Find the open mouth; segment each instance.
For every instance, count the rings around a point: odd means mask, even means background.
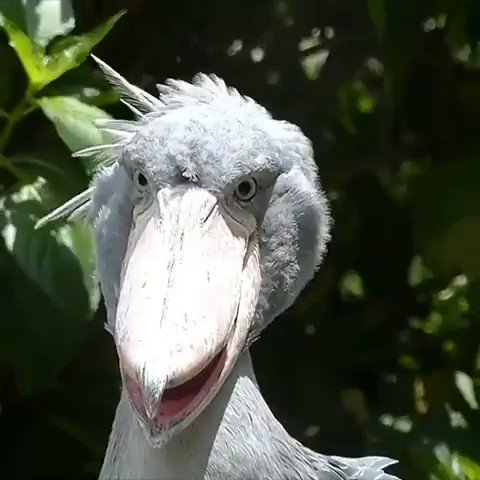
[[[224,348],[196,375],[188,381],[174,387],[166,389],[163,394],[159,405],[156,419],[158,424],[169,424],[177,422],[186,416],[194,410],[208,393],[218,380],[225,364],[226,356],[226,348]]]
[[[196,409],[208,393],[218,380],[225,365],[228,348],[224,347],[199,373],[189,380],[172,388],[168,388],[164,391],[158,407],[157,414],[155,418],[157,427],[170,426],[180,421]],[[143,396],[140,388],[137,382],[130,377],[129,373],[124,372],[124,379],[130,398],[136,409],[146,421],[145,409],[143,402]]]

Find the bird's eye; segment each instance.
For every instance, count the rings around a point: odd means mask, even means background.
[[[235,195],[238,200],[242,202],[247,202],[251,201],[254,197],[256,193],[257,189],[257,184],[254,178],[248,178],[241,181],[237,186],[235,191]]]
[[[134,175],[135,180],[137,184],[140,188],[143,188],[147,186],[148,184],[148,180],[146,176],[143,172],[139,171],[136,171]]]

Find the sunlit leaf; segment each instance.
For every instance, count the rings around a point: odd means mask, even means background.
[[[413,287],[415,287],[421,284],[426,280],[432,278],[432,273],[425,266],[423,260],[421,256],[415,256],[412,261],[409,267],[408,274],[408,284]]]
[[[416,371],[420,370],[420,366],[418,362],[413,356],[408,354],[403,354],[405,355],[400,356],[398,361],[401,366],[409,370]]]
[[[439,461],[431,477],[432,479],[445,480],[477,480],[480,476],[480,465],[471,458],[454,451],[450,451],[446,444],[436,446],[435,450],[435,454]]]
[[[45,180],[39,179],[33,184],[24,186],[19,192],[4,200],[5,219],[2,228],[2,236],[6,246],[24,272],[49,296],[53,304],[67,312],[71,307],[78,315],[89,315],[96,306],[95,302],[90,303],[89,297],[93,298],[98,297],[96,285],[90,281],[93,275],[94,261],[93,244],[90,232],[81,225],[64,225],[56,230],[50,229],[33,230],[36,219],[44,213],[43,200],[48,190]]]
[[[318,78],[320,74],[321,70],[328,58],[329,54],[329,50],[325,49],[320,49],[317,51],[309,54],[305,56],[302,60],[302,64],[306,77],[310,80],[314,80]]]
[[[94,123],[96,119],[108,117],[107,113],[97,107],[83,103],[76,98],[72,97],[44,97],[38,101],[45,114],[54,124],[59,135],[71,151],[75,151],[104,142],[104,134],[98,129]]]
[[[31,92],[35,93],[61,76],[66,72],[79,66],[85,61],[92,50],[108,33],[119,19],[126,12],[122,11],[88,33],[83,35],[67,37],[57,42],[52,48],[51,53],[47,55],[43,47],[35,45],[27,35],[19,27],[9,20],[4,19],[4,27],[9,38],[9,43],[16,52],[23,65],[29,79]]]
[[[125,14],[125,11],[121,11],[88,33],[80,36],[71,36],[61,40],[54,44],[50,55],[46,59],[43,84],[46,85],[58,78],[66,72],[79,66],[85,61],[92,50],[97,44],[101,42],[114,26],[119,19]]]
[[[14,23],[4,17],[3,22],[3,26],[8,36],[10,46],[14,49],[26,72],[33,90],[38,90],[49,82],[45,82],[45,70],[44,63],[42,56],[44,53],[43,49],[34,45],[26,33],[25,33]]]
[[[340,289],[342,296],[346,297],[355,298],[363,298],[365,293],[362,279],[360,275],[352,270],[345,273],[340,282]]]
[[[470,376],[463,372],[457,371],[455,374],[455,382],[457,387],[461,393],[464,399],[473,410],[478,410],[479,406],[476,397],[472,379]]]
[[[35,221],[46,212],[43,203],[48,186],[44,180],[38,179],[35,183],[25,186],[18,192],[2,200],[2,213],[0,217],[0,231],[7,252],[28,281],[24,286],[17,285],[14,290],[22,299],[22,305],[18,310],[15,323],[10,322],[11,315],[2,316],[2,333],[0,359],[14,366],[20,390],[26,394],[54,381],[57,373],[71,357],[71,349],[79,340],[80,331],[96,309],[99,301],[99,291],[94,279],[94,253],[91,233],[81,225],[64,225],[58,229],[50,228],[34,230]]]
[[[467,457],[459,456],[459,462],[468,479],[469,480],[475,480],[480,478],[480,464],[471,459]]]

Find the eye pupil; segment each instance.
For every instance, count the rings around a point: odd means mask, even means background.
[[[139,185],[143,187],[147,185],[148,183],[148,181],[146,177],[143,173],[139,172],[137,175],[137,180]]]
[[[252,178],[250,179],[244,180],[239,183],[235,191],[235,194],[238,199],[245,202],[252,200],[256,193],[256,186],[257,188],[256,181]]]
[[[252,185],[247,181],[242,181],[238,186],[238,193],[243,197],[247,197],[249,196],[252,189]]]

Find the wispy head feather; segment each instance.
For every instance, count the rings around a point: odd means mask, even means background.
[[[108,134],[110,143],[91,146],[74,153],[73,157],[92,157],[96,169],[113,165],[118,158],[119,153],[145,123],[152,119],[175,109],[193,105],[209,104],[217,100],[223,100],[227,97],[241,101],[242,103],[254,105],[257,110],[265,114],[268,112],[248,97],[241,96],[236,89],[227,87],[224,81],[215,75],[197,74],[191,83],[179,80],[169,79],[164,84],[157,85],[159,98],[155,97],[142,89],[132,84],[98,57],[92,56],[114,89],[118,91],[122,97],[121,101],[135,114],[135,120],[97,119],[96,124],[99,129]],[[38,221],[35,228],[40,228],[50,222],[60,219],[75,220],[86,218],[90,205],[93,189],[91,186]]]

